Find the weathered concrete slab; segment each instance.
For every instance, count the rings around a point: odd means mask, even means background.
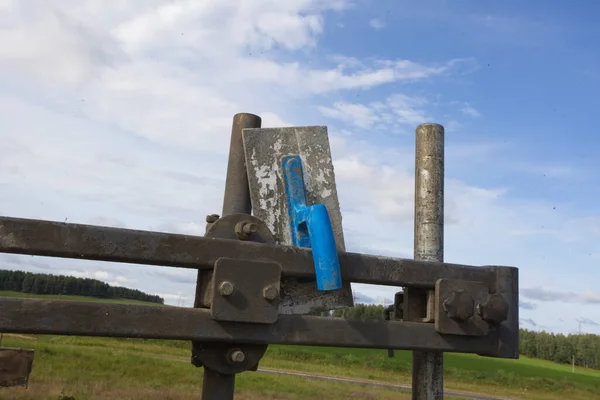
[[[281,244],[291,244],[290,224],[283,182],[282,160],[284,156],[298,154],[302,160],[308,205],[320,203],[325,205],[329,213],[337,247],[341,251],[345,250],[341,215],[327,131],[325,126],[243,129],[243,138],[253,215],[264,221]],[[300,281],[288,278],[282,284],[282,300],[279,313],[290,314],[305,314],[313,310],[328,310],[353,306],[350,284],[346,282],[341,290],[326,292],[317,291],[315,281]]]

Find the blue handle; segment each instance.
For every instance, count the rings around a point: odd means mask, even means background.
[[[321,291],[342,289],[342,282],[336,244],[328,212],[324,204],[318,204],[307,206],[301,159],[298,155],[283,157],[284,182],[288,205],[288,211],[290,219],[290,225],[292,236],[292,242],[293,246],[312,248],[317,287]]]

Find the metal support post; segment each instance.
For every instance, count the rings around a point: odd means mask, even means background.
[[[443,262],[444,212],[444,127],[438,124],[422,124],[416,128],[415,196],[414,237],[414,258],[418,260]],[[413,351],[412,400],[431,400],[443,399],[443,352],[431,352]],[[434,294],[428,291],[420,295],[425,298],[425,303],[430,304],[429,298]],[[427,309],[425,318],[429,318],[430,313]]]
[[[230,374],[224,375],[210,369],[204,368],[202,391],[201,399],[212,399],[225,400],[234,399],[235,379],[235,374]]]
[[[251,203],[245,159],[242,134],[244,128],[260,128],[262,120],[259,116],[247,113],[237,113],[233,118],[226,178],[222,213],[221,217],[239,213],[251,214]],[[233,400],[235,384],[235,374],[223,375],[204,366],[202,400],[216,399],[223,400]],[[213,273],[199,270],[197,279],[195,307],[201,307],[203,294]],[[207,224],[215,222],[218,216],[212,215],[207,217]]]
[[[251,203],[247,172],[245,162],[245,157],[242,134],[243,129],[250,128],[260,128],[262,120],[259,116],[247,113],[239,113],[233,116],[233,122],[227,171],[222,216],[240,213],[251,214]]]

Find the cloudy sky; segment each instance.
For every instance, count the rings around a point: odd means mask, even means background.
[[[328,125],[348,250],[404,257],[412,257],[414,130],[422,122],[438,122],[446,127],[446,261],[477,265],[512,265],[520,268],[522,327],[569,333],[579,330],[600,333],[600,240],[598,154],[600,143],[595,133],[600,85],[600,59],[595,41],[600,35],[594,16],[598,10],[593,2],[550,1],[456,2],[437,0],[423,2],[392,0],[228,0],[210,1],[0,0],[0,203],[2,215],[185,233],[203,234],[205,214],[220,212],[232,115],[247,111],[263,117],[263,126]],[[190,304],[194,288],[195,272],[186,270],[3,255],[1,268],[86,276],[162,295],[171,304]],[[353,285],[364,301],[391,300],[396,289]]]

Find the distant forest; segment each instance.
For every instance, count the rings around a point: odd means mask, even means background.
[[[95,279],[73,277],[61,275],[39,274],[21,271],[5,270],[0,270],[0,291],[11,291],[36,294],[57,295],[71,295],[93,297],[107,299],[121,299],[136,300],[161,304],[164,304],[164,299],[158,296],[147,294],[135,289],[131,289],[123,287],[115,287]]]
[[[600,369],[600,336],[591,334],[574,334],[566,335],[520,329],[520,354],[526,356],[567,364],[571,364],[574,357],[575,365],[577,366],[595,369]],[[345,318],[351,320],[360,319],[364,320],[383,319],[384,306],[380,305],[370,305],[358,304],[354,307],[332,311],[331,316]],[[314,315],[328,316],[330,313],[315,313]]]

